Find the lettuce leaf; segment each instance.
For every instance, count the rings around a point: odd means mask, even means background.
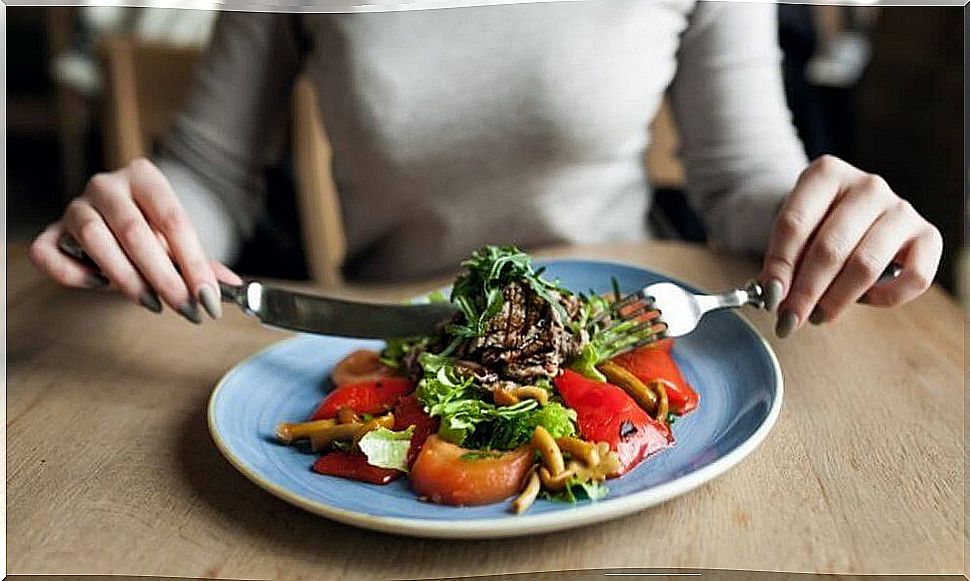
[[[419,359],[425,373],[416,390],[418,398],[431,416],[441,418],[439,436],[452,443],[475,449],[509,450],[529,440],[536,426],[542,425],[555,437],[575,434],[575,413],[558,402],[551,402],[542,407],[536,400],[527,399],[511,406],[497,406],[483,399],[483,394],[470,377],[462,377],[456,369],[452,359],[424,352]]]
[[[414,426],[410,426],[404,431],[395,431],[382,427],[378,428],[367,433],[360,439],[359,448],[365,455],[369,464],[382,468],[395,469],[407,472],[407,457],[411,442],[411,438],[414,431]]]

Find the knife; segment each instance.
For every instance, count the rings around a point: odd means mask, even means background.
[[[438,330],[459,311],[452,303],[436,303],[401,305],[355,302],[287,290],[250,279],[239,286],[218,282],[223,302],[236,304],[246,313],[268,326],[294,331],[346,337],[374,339],[388,339],[430,334]],[[61,251],[100,273],[98,266],[72,236],[63,236],[58,243]]]

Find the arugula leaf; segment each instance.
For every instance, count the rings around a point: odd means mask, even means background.
[[[565,488],[559,492],[542,491],[542,495],[549,500],[573,503],[584,500],[596,501],[602,499],[608,494],[609,490],[603,483],[595,481],[580,481],[574,477],[566,481]]]
[[[358,445],[361,451],[366,455],[368,463],[376,467],[395,469],[407,472],[407,457],[415,426],[409,426],[405,431],[393,431],[383,427],[378,428],[369,432],[362,437]]]
[[[640,343],[645,342],[656,335],[655,331],[648,325],[643,325],[635,320],[619,320],[611,323],[604,327],[599,327],[591,322],[589,326],[590,341],[583,348],[578,356],[569,363],[569,367],[591,379],[599,381],[605,381],[605,377],[596,369],[596,365],[609,360],[619,354]]]
[[[533,270],[530,256],[513,246],[487,246],[475,252],[460,265],[466,269],[452,287],[451,302],[457,306],[464,316],[464,323],[450,325],[448,331],[457,337],[466,338],[480,337],[484,334],[488,321],[500,312],[504,301],[503,290],[508,283],[515,281],[525,284],[550,305],[562,323],[567,324],[570,318],[564,307],[553,293],[569,295],[569,291],[552,282],[547,281],[541,277],[541,271]]]
[[[391,339],[387,340],[385,347],[381,352],[380,357],[381,363],[390,367],[399,368],[402,360],[413,350],[418,348],[422,349],[426,348],[432,339],[431,337],[424,336],[418,337]]]

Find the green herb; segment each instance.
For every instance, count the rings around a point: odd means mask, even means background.
[[[370,431],[361,438],[358,445],[367,458],[368,463],[377,467],[407,471],[407,457],[411,442],[411,438],[414,431],[414,426],[410,426],[404,431],[393,431],[383,427]]]
[[[650,326],[634,320],[624,320],[610,324],[606,327],[593,330],[590,341],[586,344],[578,357],[570,363],[569,367],[591,379],[605,382],[605,379],[595,366],[608,360],[636,345],[645,342],[657,334]]]
[[[570,362],[569,367],[572,370],[577,372],[590,379],[605,382],[606,378],[595,366],[600,363],[601,357],[600,353],[592,343],[587,343],[581,350],[578,356]]]
[[[536,400],[527,399],[511,406],[497,406],[483,399],[484,391],[475,386],[472,378],[463,376],[457,372],[453,359],[424,352],[418,359],[425,373],[416,390],[418,399],[427,409],[431,416],[440,418],[439,436],[452,443],[476,449],[489,449],[506,450],[514,448],[530,439],[536,426],[543,425],[555,438],[575,434],[576,413],[557,402],[551,402],[541,407]]]
[[[607,495],[609,490],[602,482],[590,481],[583,482],[573,477],[566,481],[565,487],[562,491],[556,492],[543,491],[543,496],[550,500],[573,503],[584,500],[588,500],[595,501],[601,499]]]
[[[546,377],[537,377],[533,382],[534,387],[535,386],[549,391],[553,391],[553,385],[550,379]]]
[[[494,419],[482,424],[468,440],[468,445],[477,448],[508,450],[515,448],[530,440],[537,426],[543,426],[554,438],[575,435],[576,412],[557,402],[550,402],[541,407],[533,400],[525,400],[513,406],[496,408]],[[518,410],[514,409],[527,403],[532,405]]]
[[[410,337],[412,338],[392,339],[388,340],[380,356],[380,361],[385,365],[396,368],[400,367],[401,361],[413,350],[417,348],[425,349],[431,340],[431,337]]]
[[[533,270],[529,256],[514,246],[487,246],[475,252],[460,265],[467,270],[456,280],[451,293],[451,302],[456,305],[463,314],[464,322],[449,326],[448,330],[452,335],[466,339],[483,336],[489,320],[500,312],[504,301],[503,290],[510,282],[518,282],[526,285],[551,306],[561,322],[565,324],[571,319],[556,295],[569,295],[568,291],[554,283],[544,280],[541,276],[542,271]]]
[[[330,445],[334,450],[343,451],[351,451],[353,448],[353,442],[348,440],[335,440],[330,443]]]
[[[495,451],[481,450],[483,451],[475,451],[467,452],[458,457],[459,459],[465,461],[500,458],[503,454],[501,452]]]

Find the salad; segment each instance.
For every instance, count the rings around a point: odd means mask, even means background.
[[[487,246],[466,259],[448,297],[438,292],[430,300],[452,302],[459,312],[432,335],[388,341],[382,351],[358,350],[341,360],[330,377],[335,386],[304,423],[279,423],[276,436],[285,444],[306,443],[319,456],[311,468],[318,473],[382,485],[406,475],[414,492],[425,501],[457,506],[480,505],[511,499],[511,511],[521,514],[539,497],[563,501],[597,500],[608,494],[606,482],[631,470],[649,456],[673,444],[672,423],[698,406],[699,398],[678,369],[670,353],[673,345],[653,312],[628,320],[617,316],[620,293],[615,280],[610,295],[574,293],[534,269],[529,256],[515,247]]]

